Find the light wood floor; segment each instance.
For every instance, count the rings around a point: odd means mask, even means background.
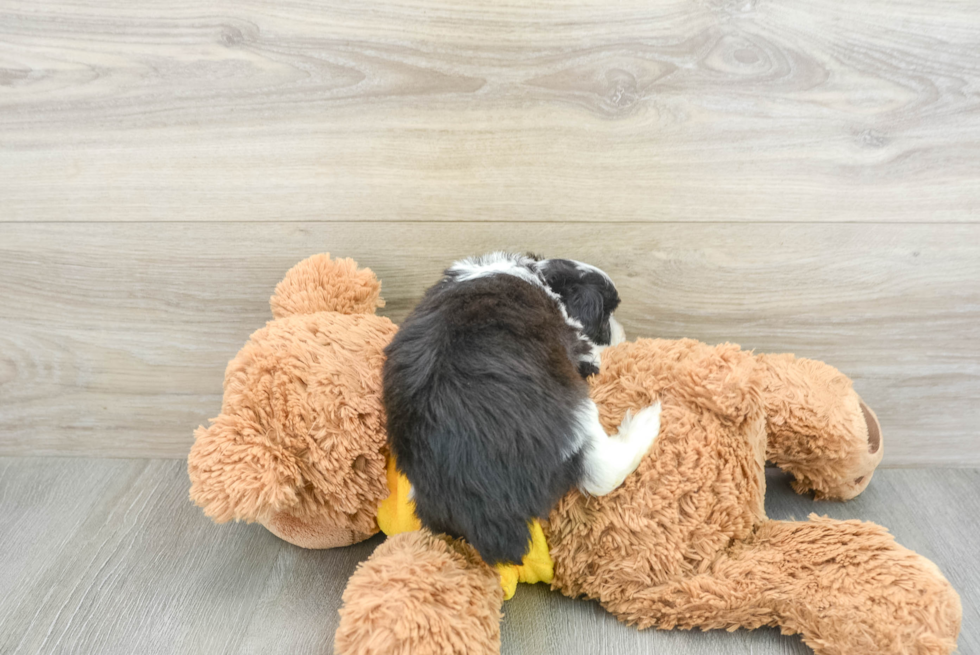
[[[967,0],[885,2],[720,0],[525,2],[225,0],[210,3],[115,0],[0,0],[0,454],[184,458],[194,428],[218,412],[224,364],[269,316],[266,301],[279,277],[297,260],[320,251],[354,257],[381,275],[390,316],[399,321],[452,259],[497,248],[527,249],[585,260],[609,270],[623,291],[622,318],[631,336],[689,337],[823,359],[845,370],[880,416],[887,439],[884,466],[980,466],[980,10]]]
[[[81,653],[119,654],[196,653],[258,653],[321,654],[330,652],[341,594],[357,563],[367,558],[382,536],[352,547],[328,551],[308,551],[286,544],[255,524],[214,525],[188,501],[185,463],[171,460],[106,460],[55,458],[0,458],[0,652],[7,655]],[[766,510],[772,519],[804,519],[811,511],[840,518],[872,520],[888,526],[899,542],[934,560],[961,595],[964,611],[960,653],[980,653],[980,571],[975,553],[980,530],[970,518],[980,513],[980,470],[880,470],[863,496],[846,504],[819,502],[793,494],[783,473],[769,471]],[[521,585],[514,599],[504,604],[502,655],[636,655],[650,653],[698,655],[759,654],[803,655],[810,652],[797,637],[782,636],[775,630],[726,632],[636,631],[619,623],[594,603],[568,599],[542,585]]]

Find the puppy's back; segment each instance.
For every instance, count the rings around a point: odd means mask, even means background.
[[[390,445],[399,467],[413,484],[417,517],[431,530],[467,539],[488,563],[520,561],[528,548],[530,519],[546,515],[558,498],[579,481],[583,460],[572,442],[576,409],[587,396],[587,387],[572,361],[580,338],[566,323],[555,300],[540,288],[511,275],[495,275],[459,283],[448,279],[432,288],[400,329],[386,351],[384,395]]]

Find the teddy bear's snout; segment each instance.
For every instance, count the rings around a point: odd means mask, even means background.
[[[366,533],[327,515],[304,521],[285,512],[277,512],[260,521],[270,532],[287,541],[303,548],[318,549],[345,547],[366,540],[375,533]]]

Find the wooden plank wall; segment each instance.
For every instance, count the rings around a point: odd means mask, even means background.
[[[980,13],[973,2],[679,1],[347,2],[250,1],[195,3],[0,0],[0,455],[185,456],[193,428],[218,412],[223,365],[268,315],[267,299],[280,276],[297,260],[321,250],[356,258],[382,276],[388,315],[399,321],[443,267],[458,256],[515,247],[582,259],[608,269],[623,290],[622,318],[631,336],[690,337],[824,359],[850,374],[884,424],[887,466],[980,466],[980,107]]]

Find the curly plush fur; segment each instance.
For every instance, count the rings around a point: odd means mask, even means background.
[[[319,548],[348,545],[370,537],[378,530],[375,518],[377,504],[389,494],[384,480],[387,458],[381,390],[383,350],[397,329],[389,320],[372,314],[382,303],[379,283],[370,269],[359,269],[351,259],[332,260],[326,255],[305,260],[289,271],[270,301],[276,318],[254,334],[226,369],[222,412],[207,428],[198,428],[188,462],[192,500],[217,522],[232,520],[259,521],[280,537],[306,547]]]
[[[544,524],[555,572],[553,588],[569,596],[594,598],[622,621],[643,628],[752,628],[768,625],[799,635],[819,655],[878,653],[889,655],[946,655],[954,650],[962,613],[959,597],[932,562],[896,544],[885,528],[869,523],[815,517],[803,522],[769,521],[764,510],[766,458],[796,475],[796,489],[831,498],[852,498],[865,488],[884,451],[879,424],[842,373],[825,364],[786,355],[754,355],[730,344],[712,347],[695,341],[640,340],[606,349],[600,374],[589,381],[604,429],[613,433],[627,412],[661,400],[661,432],[650,452],[621,488],[602,498],[586,498],[574,490],[561,500]],[[384,418],[381,406],[381,354],[396,327],[371,313],[381,303],[375,276],[348,261],[318,255],[291,270],[272,301],[278,318],[254,335],[228,368],[222,414],[207,428],[199,428],[189,459],[192,498],[217,520],[259,520],[284,539],[306,547],[334,547],[356,542],[377,531],[375,511],[386,494]],[[420,531],[391,537],[353,574],[346,592],[334,651],[340,655],[382,653],[498,654],[501,590],[495,574],[468,545]]]
[[[377,548],[369,560],[361,564],[344,593],[344,605],[341,611],[341,625],[335,637],[336,653],[354,652],[366,655],[413,655],[499,652],[502,591],[497,575],[468,544],[422,530],[394,536]]]
[[[877,418],[853,390],[851,380],[834,368],[817,361],[782,355],[760,355],[758,359],[765,374],[765,410],[769,440],[766,456],[781,468],[794,474],[796,481],[793,486],[799,494],[812,489],[818,499],[847,500],[856,496],[870,484],[874,469],[882,460],[884,450]]]
[[[765,453],[778,462],[793,459],[803,480],[834,481],[834,471],[846,471],[848,476],[827,488],[849,488],[853,476],[870,476],[880,457],[867,457],[875,439],[880,453],[880,427],[868,423],[848,379],[826,364],[789,357],[754,356],[731,345],[712,347],[693,341],[640,340],[607,351],[592,390],[607,429],[615,426],[626,412],[659,397],[662,404],[662,429],[653,449],[622,488],[603,498],[588,498],[570,492],[550,515],[548,537],[555,566],[554,587],[567,595],[592,597],[625,622],[639,627],[725,629],[779,626],[786,633],[798,633],[820,655],[863,653],[938,655],[953,651],[962,612],[957,594],[930,561],[896,544],[884,528],[870,523],[812,518],[809,522],[771,522],[764,516]],[[803,449],[809,458],[794,456]]]

